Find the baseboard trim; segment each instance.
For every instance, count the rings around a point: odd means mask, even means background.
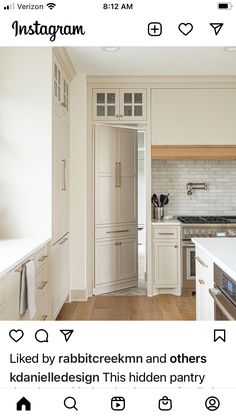
[[[71,301],[87,301],[87,291],[86,289],[83,289],[79,290],[71,290]]]

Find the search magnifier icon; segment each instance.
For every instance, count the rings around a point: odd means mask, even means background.
[[[68,398],[67,396],[64,400],[64,405],[67,409],[71,410],[69,409],[74,409],[78,411],[78,409],[76,405],[76,399],[74,397],[70,396]]]

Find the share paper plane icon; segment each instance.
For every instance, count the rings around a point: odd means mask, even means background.
[[[224,24],[222,23],[210,23],[210,27],[211,25],[214,30],[216,37],[222,28]]]
[[[60,330],[61,332],[64,336],[66,342],[68,342],[68,341],[71,337],[74,331],[75,330]]]

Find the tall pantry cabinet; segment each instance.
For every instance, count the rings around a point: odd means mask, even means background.
[[[116,291],[137,285],[138,276],[138,260],[137,255],[138,247],[137,238],[138,234],[137,215],[137,131],[130,129],[101,125],[95,126],[95,275],[94,294],[100,294],[112,291]]]
[[[70,82],[65,63],[57,57],[54,52],[53,59],[53,131],[52,153],[53,151],[53,187],[52,210],[53,214],[52,231],[51,263],[52,265],[52,287],[51,291],[52,297],[52,319],[56,318],[62,306],[69,296],[70,285],[69,282],[69,126],[70,122],[69,103]]]

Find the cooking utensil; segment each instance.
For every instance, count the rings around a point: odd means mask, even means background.
[[[169,201],[168,196],[169,198],[169,193],[166,195],[161,194],[160,196],[160,200],[161,206],[167,205]]]
[[[164,206],[168,204],[169,200],[168,196],[169,198],[169,192],[165,197],[165,198],[162,205]]]
[[[159,202],[158,198],[156,194],[153,194],[153,198],[155,202],[157,207],[160,207],[161,206]]]

